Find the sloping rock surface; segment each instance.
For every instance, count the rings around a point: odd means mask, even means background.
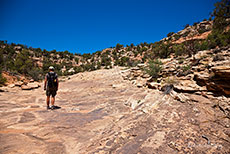
[[[192,94],[177,94],[174,90],[172,95],[166,95],[159,91],[146,88],[139,88],[127,80],[123,80],[121,71],[118,67],[110,70],[101,70],[92,72],[80,73],[71,77],[68,81],[60,83],[60,89],[56,98],[56,104],[62,109],[52,110],[46,110],[45,97],[45,92],[41,88],[30,91],[22,91],[18,89],[10,88],[8,92],[0,92],[0,153],[38,153],[53,154],[78,153],[82,154],[91,153],[116,153],[131,154],[138,153],[142,154],[163,153],[161,154],[169,153],[173,154],[182,153],[230,153],[230,119],[220,110],[220,106],[225,108],[228,103],[222,104],[214,99]],[[175,100],[177,95],[180,99],[185,98],[183,102]],[[229,100],[224,97],[219,100]]]

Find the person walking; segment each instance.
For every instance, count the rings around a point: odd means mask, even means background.
[[[49,72],[46,74],[45,78],[44,89],[46,92],[47,99],[46,100],[47,106],[47,110],[50,109],[55,109],[54,102],[55,104],[55,97],[57,93],[59,84],[58,80],[58,76],[54,71],[54,67],[52,66],[49,67]],[[50,96],[52,96],[51,99],[51,107],[49,106],[50,102]]]

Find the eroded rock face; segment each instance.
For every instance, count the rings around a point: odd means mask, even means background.
[[[180,57],[173,57],[165,59],[161,59],[162,64],[162,70],[159,74],[159,78],[157,80],[150,77],[143,69],[148,66],[143,64],[142,63],[141,67],[135,67],[122,72],[123,77],[125,80],[129,80],[135,85],[139,87],[148,87],[154,89],[162,89],[157,87],[159,86],[154,85],[156,81],[161,86],[168,82],[167,79],[173,77],[175,91],[180,92],[194,93],[195,92],[205,92],[209,91],[219,95],[223,95],[230,96],[230,47],[224,47],[218,49],[206,50],[200,51],[191,57],[184,56]]]
[[[81,73],[72,76],[70,80],[60,83],[60,87],[56,99],[56,104],[62,109],[54,110],[46,110],[45,93],[41,87],[32,91],[11,91],[1,93],[0,106],[0,153],[78,153],[82,154],[89,153],[143,153],[147,154],[157,153],[161,154],[170,153],[230,153],[229,128],[230,122],[225,113],[220,110],[218,106],[227,109],[227,104],[218,104],[218,102],[223,100],[228,101],[228,97],[222,97],[217,100],[211,100],[201,95],[186,94],[173,91],[168,95],[156,90],[144,88],[139,88],[130,82],[122,79],[120,68],[108,70],[103,70]],[[12,88],[8,90],[18,90]]]
[[[230,95],[230,65],[228,66],[220,66],[212,67],[212,69],[211,69],[214,74],[214,76],[210,77],[211,82],[213,82],[215,86],[213,86],[211,87],[215,89],[214,90],[222,92],[227,95]]]
[[[207,73],[197,73],[194,78],[197,82],[197,84],[201,85],[202,86],[206,86],[207,88],[207,90],[212,91],[217,93],[226,95],[230,95],[230,65],[228,66],[219,66],[211,67],[211,70],[209,74]]]

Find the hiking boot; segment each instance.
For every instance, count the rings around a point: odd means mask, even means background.
[[[51,106],[51,110],[54,110],[55,108],[55,106]]]
[[[47,107],[47,110],[51,109],[48,105]]]

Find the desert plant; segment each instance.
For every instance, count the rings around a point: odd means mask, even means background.
[[[121,50],[119,49],[123,48],[123,45],[122,45],[118,43],[117,42],[116,49],[117,50]]]
[[[5,79],[2,75],[2,71],[0,66],[0,86],[4,85],[6,81],[6,77]]]
[[[38,68],[33,67],[32,69],[28,71],[28,75],[34,79],[36,81],[43,79],[42,72],[42,70]]]
[[[225,59],[224,56],[223,56],[219,54],[218,54],[213,57],[213,61],[220,61]]]
[[[187,24],[183,27],[186,28],[187,28],[191,25]]]
[[[214,30],[221,31],[223,31],[226,26],[230,25],[229,16],[230,18],[230,10],[229,12],[230,6],[230,1],[228,0],[222,0],[219,2],[215,3],[215,8],[212,13],[212,15],[214,18],[213,22],[213,26]]]
[[[145,69],[146,73],[148,73],[152,78],[157,79],[159,76],[160,71],[162,70],[162,65],[161,67],[162,63],[161,61],[157,59],[158,60],[153,61],[149,61],[148,63],[148,67]]]
[[[171,32],[167,34],[167,37],[169,37],[173,35],[174,33],[175,32]]]
[[[182,68],[183,72],[185,72],[191,69],[191,66],[189,65],[184,65]]]

